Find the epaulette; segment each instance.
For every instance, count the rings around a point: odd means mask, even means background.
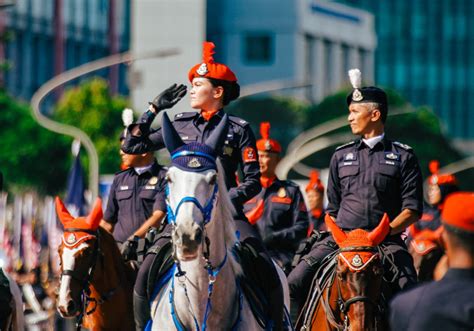
[[[400,147],[408,151],[412,150],[412,146],[411,148],[409,145],[401,143],[397,141],[393,141],[393,145],[394,143],[395,145]]]
[[[246,121],[238,117],[231,115],[229,115],[229,120],[238,125],[242,127],[249,125],[250,124]]]
[[[174,120],[182,120],[192,118],[199,114],[196,112],[183,112],[175,115]]]
[[[340,146],[336,147],[336,151],[353,145],[357,142],[356,141],[353,141],[349,142]]]

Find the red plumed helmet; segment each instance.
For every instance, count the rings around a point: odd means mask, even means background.
[[[311,170],[310,175],[310,180],[305,190],[307,192],[310,190],[315,190],[319,192],[324,192],[324,186],[321,180],[320,181],[319,172],[316,170]]]
[[[278,153],[280,153],[282,149],[281,146],[278,141],[275,140],[270,138],[270,127],[271,127],[269,122],[262,122],[260,125],[260,132],[262,139],[258,140],[256,146],[257,144],[257,150],[262,151]]]
[[[197,77],[212,78],[232,82],[236,82],[237,78],[230,68],[223,64],[217,63],[214,60],[213,56],[215,53],[215,47],[214,43],[205,41],[203,44],[203,62],[195,65],[190,70],[188,74],[189,81],[192,82],[193,79]]]
[[[455,176],[451,174],[439,174],[439,170],[440,166],[439,161],[435,160],[431,160],[429,164],[429,169],[432,175],[430,176],[428,180],[429,184],[434,185],[457,185],[457,180]]]

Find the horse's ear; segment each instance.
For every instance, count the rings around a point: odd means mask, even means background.
[[[63,226],[67,226],[66,224],[70,222],[74,221],[75,218],[70,214],[64,204],[58,196],[57,195],[55,199],[56,211],[58,216]]]
[[[184,145],[184,143],[176,130],[172,124],[166,112],[163,112],[161,130],[162,128],[162,134],[164,142],[166,147],[170,153],[170,154],[174,152],[175,150]]]
[[[374,246],[378,246],[386,237],[390,232],[391,227],[390,226],[390,221],[388,216],[385,212],[379,225],[368,234],[368,239],[371,240]]]
[[[346,233],[339,228],[328,213],[326,213],[325,220],[325,222],[328,228],[331,232],[334,239],[339,246],[342,242],[344,242],[347,237]]]
[[[100,198],[97,198],[95,202],[94,206],[91,212],[87,218],[86,221],[90,228],[95,231],[98,228],[101,221],[103,217],[102,206],[102,202]]]
[[[216,152],[220,150],[221,149],[228,131],[228,116],[229,115],[225,114],[224,115],[219,123],[215,129],[207,139],[206,138],[205,144],[210,147]]]

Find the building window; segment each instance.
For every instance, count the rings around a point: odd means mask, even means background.
[[[271,33],[247,33],[244,38],[244,59],[245,63],[252,64],[270,64],[273,60],[273,39]]]

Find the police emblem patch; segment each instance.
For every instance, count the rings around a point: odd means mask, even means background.
[[[359,89],[355,89],[352,94],[352,100],[355,101],[361,101],[363,98],[363,96]]]
[[[206,75],[209,71],[208,70],[207,65],[206,63],[202,63],[199,67],[196,72],[201,76],[202,76]]]
[[[201,167],[201,164],[197,158],[192,158],[187,164],[188,167],[192,168],[196,168]]]
[[[400,156],[399,154],[396,154],[392,152],[387,152],[389,153],[385,153],[385,158],[391,160],[399,160]]]
[[[158,183],[158,178],[156,176],[152,176],[154,177],[150,178],[149,183],[150,185],[154,185]]]
[[[66,240],[68,244],[72,244],[76,242],[76,237],[72,232],[67,238],[67,240]]]
[[[286,197],[287,193],[286,195],[286,191],[285,188],[281,187],[278,191],[277,193],[278,197],[282,198]]]
[[[356,160],[356,159],[355,155],[351,152],[349,153],[347,153],[344,158],[345,161],[351,161]]]
[[[363,263],[363,262],[360,256],[358,255],[360,254],[357,254],[352,258],[351,263],[354,267],[360,267]]]
[[[242,158],[245,163],[258,161],[257,160],[257,158],[255,150],[251,147],[246,147],[243,152],[242,154]]]

